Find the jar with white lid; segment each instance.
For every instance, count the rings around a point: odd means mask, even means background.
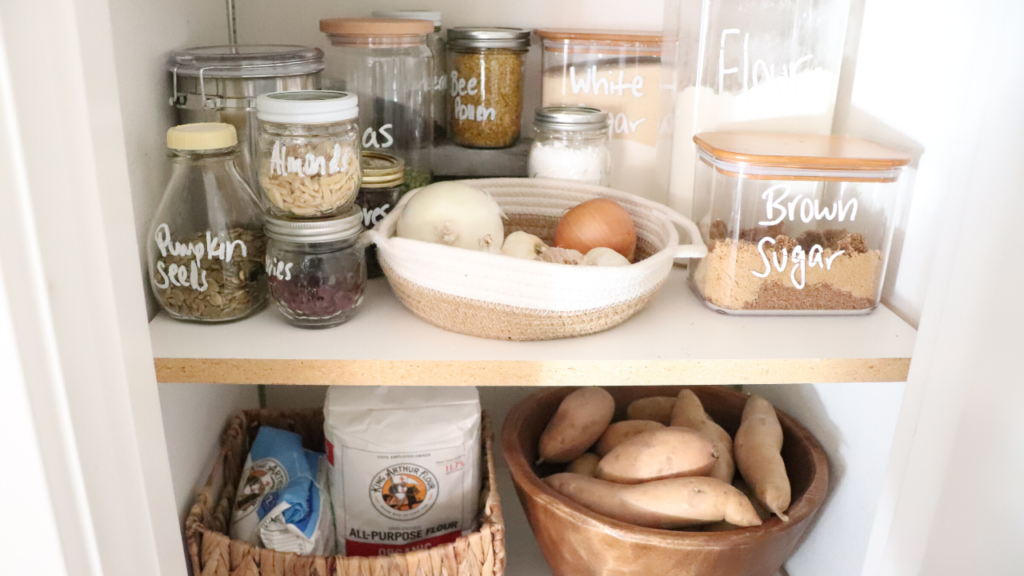
[[[237,44],[188,48],[172,52],[166,65],[171,75],[172,96],[169,103],[176,109],[177,123],[225,122],[235,127],[240,149],[237,163],[243,176],[254,191],[258,186],[256,156],[258,129],[255,100],[260,95],[273,92],[299,90],[315,90],[321,88],[321,73],[324,68],[324,53],[319,48],[294,45],[241,45]]]
[[[158,303],[171,318],[206,323],[225,322],[243,318],[259,310],[267,301],[267,287],[264,260],[266,242],[263,229],[264,217],[259,202],[239,172],[236,163],[239,156],[239,148],[234,126],[222,123],[196,123],[172,127],[166,135],[172,166],[171,178],[153,217],[146,244],[150,285]]]
[[[434,63],[432,107],[432,113],[434,125],[434,143],[445,141],[447,134],[446,100],[447,96],[446,43],[442,26],[442,12],[433,10],[374,10],[372,14],[375,17],[432,21],[434,25],[434,31],[426,36],[426,43],[432,54]]]
[[[699,134],[693,139],[699,154],[694,185],[694,216],[708,251],[707,257],[689,264],[688,277],[691,288],[711,309],[731,314],[867,314],[879,304],[893,231],[902,170],[911,161],[909,155],[866,140],[848,137],[790,134],[713,132]]]
[[[454,144],[474,148],[501,148],[513,146],[519,141],[523,102],[525,62],[530,42],[530,31],[516,28],[492,27],[456,27],[447,30],[448,45],[449,95],[448,104],[449,128]]]
[[[352,206],[344,213],[331,218],[312,220],[301,220],[268,216],[266,220],[266,232],[268,239],[266,258],[270,295],[289,323],[302,328],[327,328],[339,325],[353,318],[363,299],[366,271],[363,245],[358,238],[362,230],[362,211],[356,206]]]
[[[342,90],[355,94],[360,100],[361,149],[384,152],[400,157],[405,161],[407,182],[417,187],[428,184],[432,180],[431,157],[434,124],[432,105],[435,62],[426,41],[434,29],[433,21],[383,18],[336,18],[320,20],[320,30],[327,35],[330,45],[326,51],[324,80],[326,88]]]
[[[532,178],[549,178],[571,180],[603,186],[608,186],[611,166],[611,157],[609,149],[609,113],[594,108],[579,106],[553,106],[539,109],[535,114],[535,138],[530,149],[528,163],[528,175]]]
[[[334,215],[348,210],[354,203],[360,184],[360,156],[357,97],[353,94],[333,91],[293,91],[261,95],[257,100],[257,113],[260,123],[258,154],[259,181],[269,213],[278,216],[306,218]]]

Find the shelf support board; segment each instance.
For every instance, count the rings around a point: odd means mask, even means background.
[[[432,361],[410,360],[340,360],[157,358],[155,362],[158,381],[164,383],[343,385],[396,385],[557,386],[682,384],[764,384],[848,382],[905,382],[910,368],[910,358],[716,360],[588,361]]]

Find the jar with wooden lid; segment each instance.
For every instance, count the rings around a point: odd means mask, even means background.
[[[404,163],[400,158],[380,152],[364,152],[362,159],[363,178],[357,201],[362,210],[363,224],[366,229],[372,228],[386,216],[396,205],[408,188],[405,184]],[[378,260],[375,245],[371,244],[366,247],[367,274],[369,278],[376,278],[384,275]]]
[[[669,154],[671,147],[671,136],[658,129],[663,113],[661,91],[663,37],[661,32],[572,29],[539,29],[534,32],[542,41],[542,106],[587,106],[607,111],[610,116],[610,132],[611,172],[608,186],[663,203],[668,201]]]
[[[902,170],[912,159],[905,153],[863,139],[833,136],[756,133],[701,133],[693,138],[699,154],[694,184],[694,214],[709,255],[688,267],[691,290],[712,309],[731,314],[866,314],[878,306],[890,249]]]
[[[431,181],[431,152],[433,144],[433,107],[432,103],[435,62],[426,42],[434,30],[434,21],[386,18],[335,18],[320,20],[320,30],[327,35],[330,45],[325,51],[324,83],[326,88],[354,93],[359,100],[362,150],[383,152],[402,158],[405,163],[407,181],[416,186],[423,186]]]
[[[442,12],[434,10],[374,10],[372,15],[376,17],[421,20],[433,21],[434,31],[426,36],[426,43],[432,54],[434,64],[432,106],[432,115],[434,123],[434,143],[443,142],[447,136],[447,115],[445,110],[447,94],[446,51],[446,42],[442,25]]]
[[[530,31],[516,28],[484,27],[457,27],[447,30],[448,46],[449,93],[448,108],[450,130],[454,144],[474,148],[502,148],[514,145],[519,140],[523,103],[524,72],[526,55],[530,44]]]

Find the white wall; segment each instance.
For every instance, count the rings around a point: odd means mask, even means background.
[[[861,574],[877,505],[880,499],[904,386],[896,383],[854,383],[850,384],[817,384],[744,386],[743,391],[762,395],[780,409],[794,417],[810,430],[826,452],[830,462],[829,494],[802,543],[785,565],[789,576],[815,576],[823,573],[832,576],[856,576]]]
[[[144,235],[148,233],[149,226],[170,174],[170,166],[166,152],[166,131],[175,124],[174,109],[168,104],[172,89],[165,63],[170,52],[185,47],[227,43],[227,20],[224,2],[204,0],[109,0],[114,41],[114,52],[123,122],[136,232],[139,239],[139,258],[141,273],[145,275],[146,261]],[[146,278],[145,285],[150,316],[157,310]]]

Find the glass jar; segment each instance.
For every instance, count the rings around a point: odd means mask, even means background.
[[[339,325],[351,319],[362,302],[366,273],[363,244],[358,240],[362,229],[362,210],[353,205],[346,213],[332,218],[315,220],[297,220],[268,216],[265,230],[269,239],[266,256],[270,293],[279,310],[291,324],[304,328],[327,328]]]
[[[258,160],[259,180],[269,214],[290,217],[321,217],[344,212],[353,205],[360,184],[358,110],[356,96],[344,92],[326,91],[294,91],[261,95],[257,100],[257,114],[260,121]]]
[[[447,30],[448,46],[449,94],[448,107],[449,127],[454,144],[474,148],[502,148],[514,145],[519,140],[523,101],[525,59],[530,43],[530,31],[516,28],[496,28],[458,27]]]
[[[434,25],[434,31],[426,36],[426,43],[433,57],[434,66],[432,106],[432,114],[434,125],[434,144],[445,141],[447,136],[447,124],[446,103],[447,99],[446,44],[442,27],[442,15],[441,11],[425,10],[376,10],[371,14],[376,17],[403,19],[415,19],[432,21]]]
[[[327,35],[331,45],[325,56],[326,69],[324,81],[327,88],[343,90],[357,95],[360,101],[361,149],[386,152],[404,159],[406,166],[406,180],[417,187],[425,185],[431,181],[431,152],[433,140],[432,91],[435,62],[426,43],[427,35],[433,32],[434,27],[431,21],[378,18],[339,18],[320,20],[320,29]]]
[[[900,191],[898,179],[911,156],[868,141],[849,137],[755,133],[703,133],[694,138],[699,154],[695,183],[694,216],[708,249],[708,256],[689,266],[690,287],[710,308],[732,314],[866,314],[879,304],[893,230],[895,205]]]
[[[380,152],[365,152],[362,157],[363,178],[357,201],[358,205],[362,208],[363,224],[366,229],[372,228],[390,212],[408,189],[404,184],[404,163],[400,158]],[[367,273],[369,278],[375,278],[384,275],[377,257],[376,245],[369,244],[366,248]]]
[[[629,192],[665,204],[668,199],[668,179],[671,139],[658,130],[661,113],[662,36],[661,32],[628,31],[618,32],[566,29],[541,29],[534,31],[542,40],[542,106],[586,106],[608,111],[611,122],[611,174],[607,185],[615,189]]]
[[[697,156],[693,138],[697,133],[717,131],[747,131],[828,135],[831,129],[851,1],[790,0],[784,3],[773,0],[667,0],[666,12],[677,16],[666,20],[665,38],[678,38],[674,48],[664,55],[669,67],[674,67],[675,84],[673,141],[669,195],[669,206],[685,216],[691,216]]]
[[[174,319],[201,322],[223,322],[243,318],[260,309],[267,301],[267,288],[264,261],[266,242],[263,230],[264,220],[260,204],[236,167],[239,150],[234,126],[222,123],[197,123],[173,127],[166,133],[172,166],[171,177],[153,219],[147,242],[148,268],[151,287],[158,303]]]
[[[321,72],[324,68],[324,53],[318,48],[288,45],[224,45],[189,48],[173,52],[166,64],[172,76],[173,94],[170,101],[177,111],[177,123],[220,122],[232,124],[238,136],[240,152],[237,162],[241,172],[253,190],[258,188],[256,157],[258,127],[255,100],[259,95],[272,92],[298,90],[315,90],[321,88]]]
[[[608,186],[611,163],[611,157],[609,149],[609,113],[594,108],[577,106],[555,106],[542,108],[535,113],[535,124],[536,135],[529,152],[528,167],[529,177],[563,179],[604,186]]]

